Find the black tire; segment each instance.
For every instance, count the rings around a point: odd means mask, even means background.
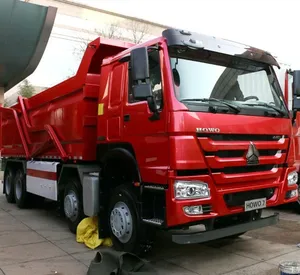
[[[64,194],[64,198],[63,202],[64,208],[64,213],[65,217],[67,220],[68,226],[71,232],[75,234],[76,234],[78,224],[80,223],[85,216],[83,210],[82,190],[81,185],[78,179],[76,178],[71,178],[65,189]],[[65,212],[69,210],[66,209],[67,205],[66,204],[70,203],[70,199],[71,200],[75,201],[73,199],[77,200],[76,201],[76,205],[74,205],[74,209],[73,213],[69,212]]]
[[[30,199],[30,195],[26,190],[26,176],[22,169],[18,169],[16,173],[15,179],[14,182],[14,195],[16,203],[17,206],[22,209],[25,208],[27,208],[29,205]]]
[[[137,255],[140,255],[150,250],[152,246],[152,242],[154,235],[150,234],[147,227],[139,222],[140,219],[138,213],[136,205],[137,200],[134,194],[127,185],[121,185],[114,189],[111,194],[109,206],[108,211],[108,220],[110,236],[112,240],[114,248],[119,251],[123,251],[133,253]],[[124,223],[119,224],[119,232],[118,229],[117,223],[113,218],[121,215],[126,218]],[[117,232],[121,233],[122,229],[124,234],[120,237],[122,238],[116,236]],[[123,210],[122,214],[115,209]],[[127,225],[124,229],[120,224]],[[156,231],[154,229],[150,232],[154,233]],[[128,219],[129,216],[132,219]],[[116,224],[115,226],[112,224]],[[129,230],[126,232],[124,231]]]
[[[4,180],[4,190],[7,202],[10,203],[15,203],[14,186],[14,179],[15,177],[13,169],[7,167],[5,171]]]

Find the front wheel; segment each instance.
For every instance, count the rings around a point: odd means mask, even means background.
[[[136,204],[136,198],[133,192],[126,185],[122,185],[113,190],[110,200],[108,215],[109,221],[109,228],[112,241],[114,246],[116,250],[128,252],[133,253],[138,255],[142,253],[146,252],[151,249],[152,245],[152,240],[151,236],[148,232],[147,228],[140,223],[137,209]]]

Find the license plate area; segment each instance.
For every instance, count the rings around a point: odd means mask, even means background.
[[[245,211],[246,212],[258,209],[261,209],[266,208],[266,200],[267,202],[266,198],[259,198],[261,199],[256,199],[245,201],[244,205]]]

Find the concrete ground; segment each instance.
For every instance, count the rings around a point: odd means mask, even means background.
[[[278,269],[279,262],[285,260],[300,260],[300,248],[296,246],[300,241],[300,215],[295,214],[289,207],[280,208],[281,219],[278,225],[250,232],[236,240],[225,240],[212,242],[205,244],[181,246],[171,242],[168,234],[160,235],[155,249],[148,257],[160,274],[185,275],[199,274],[206,275],[222,274],[231,275],[264,275],[279,274]],[[52,208],[46,206],[42,209],[19,210],[15,205],[6,203],[5,197],[1,194],[0,199],[0,274],[13,275],[25,275],[29,274],[46,275],[54,274],[61,275],[81,275],[86,274],[89,265],[96,252],[86,248],[84,244],[76,243],[75,236],[70,233],[64,220],[56,215]]]

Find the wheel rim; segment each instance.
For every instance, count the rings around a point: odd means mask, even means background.
[[[8,195],[11,193],[12,187],[10,179],[11,176],[9,174],[5,179],[5,193]]]
[[[19,178],[17,181],[16,179],[15,187],[15,191],[16,197],[19,201],[21,199],[22,193],[22,182]]]
[[[79,200],[76,194],[73,190],[70,190],[64,199],[64,210],[66,217],[72,221],[73,223],[78,217],[79,213],[79,209],[78,204],[79,206]]]
[[[127,205],[123,202],[118,202],[116,204],[111,212],[110,217],[110,224],[112,232],[119,240],[120,242],[124,243],[128,242],[132,235],[133,229],[132,215]]]

